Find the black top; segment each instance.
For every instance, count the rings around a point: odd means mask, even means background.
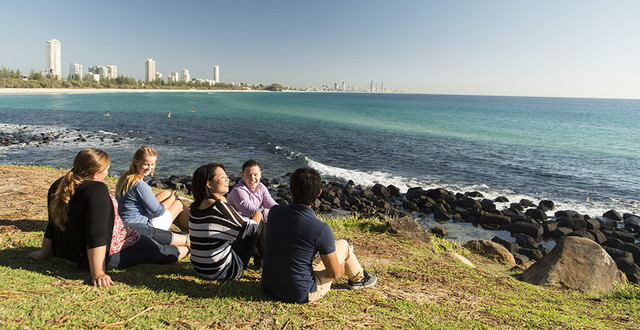
[[[88,268],[87,250],[102,246],[106,246],[105,258],[107,256],[112,236],[115,216],[114,207],[107,187],[103,182],[90,180],[86,180],[76,187],[75,192],[69,203],[68,220],[64,231],[54,224],[50,209],[54,194],[62,178],[60,178],[49,187],[48,200],[49,220],[44,237],[52,240],[53,256],[63,258],[76,263],[81,267]]]

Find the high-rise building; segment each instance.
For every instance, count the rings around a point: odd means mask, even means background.
[[[183,69],[181,75],[181,80],[185,82],[189,82],[191,81],[189,71],[188,69]]]
[[[155,65],[155,61],[150,58],[145,61],[145,81],[149,83],[154,81],[155,79],[155,72],[156,74]]]
[[[163,79],[163,74],[159,72],[156,72],[155,79],[156,81],[161,82]]]
[[[172,83],[177,83],[179,80],[178,72],[173,71],[167,78],[167,83],[174,84]]]
[[[61,68],[61,42],[55,39],[51,39],[46,42],[46,74],[52,74],[58,78],[61,78],[62,73]]]
[[[71,80],[82,80],[82,65],[75,63],[71,63],[69,67],[69,76]]]
[[[108,65],[106,66],[108,74],[111,79],[113,79],[117,78],[117,66],[113,65]]]
[[[219,67],[218,65],[214,65],[213,75],[213,79],[214,83],[215,84],[220,82],[219,77]]]

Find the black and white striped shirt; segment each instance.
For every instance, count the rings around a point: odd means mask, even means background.
[[[256,233],[259,225],[253,220],[242,217],[231,207],[227,203],[217,200],[214,204],[202,210],[195,208],[191,210],[189,221],[189,231],[191,243],[191,262],[196,273],[202,277],[213,280],[232,279],[239,278],[243,271],[243,263],[237,254],[232,249],[232,244],[237,240]]]

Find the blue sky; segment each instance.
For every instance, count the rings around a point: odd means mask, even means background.
[[[85,69],[94,65],[117,65],[119,74],[143,79],[145,58],[156,60],[156,70],[165,74],[187,68],[195,78],[212,78],[213,65],[220,65],[222,82],[275,83],[296,87],[318,87],[343,81],[364,88],[372,80],[377,84],[384,82],[385,87],[415,93],[640,98],[640,1],[461,1],[377,1],[327,1],[112,1],[101,3],[82,1],[3,1],[0,25],[0,66],[25,71],[45,69],[45,41],[52,38],[61,40],[63,76],[67,76],[69,63],[81,63]]]

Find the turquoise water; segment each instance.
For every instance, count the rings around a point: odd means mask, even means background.
[[[598,216],[612,207],[622,212],[639,213],[640,179],[638,175],[640,160],[640,100],[630,100],[393,94],[208,92],[150,93],[27,95],[0,95],[0,129],[4,134],[20,131],[20,125],[28,125],[28,132],[66,132],[69,137],[44,146],[22,145],[0,148],[0,162],[35,164],[69,167],[76,152],[87,145],[106,149],[113,158],[112,172],[118,174],[125,169],[134,150],[141,144],[150,144],[160,152],[157,175],[164,176],[189,174],[202,163],[216,161],[226,163],[228,172],[237,174],[246,158],[254,158],[262,164],[266,176],[278,177],[300,166],[313,165],[329,180],[351,180],[366,186],[378,182],[398,185],[402,190],[414,186],[429,188],[442,186],[454,191],[479,190],[491,199],[502,194],[515,201],[521,198],[554,200],[560,207]],[[92,137],[83,142],[72,141],[79,134]],[[112,115],[108,119],[102,115],[107,108]]]

